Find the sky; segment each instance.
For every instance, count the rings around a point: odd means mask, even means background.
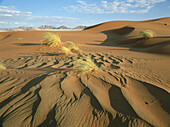
[[[64,25],[70,27],[74,27],[80,25],[88,26],[100,23],[109,21],[128,20],[137,21],[153,19],[165,17],[170,17],[170,0],[0,0],[0,28],[12,28],[22,26],[34,27],[38,27],[42,25],[49,25],[58,27]]]

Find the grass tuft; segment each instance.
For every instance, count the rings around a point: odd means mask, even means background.
[[[0,61],[0,69],[6,69],[5,65]]]
[[[45,32],[47,33],[44,33],[43,37],[44,39],[43,43],[40,44],[42,45],[46,45],[50,47],[60,47],[61,45],[61,40],[58,34],[54,34],[49,32]]]
[[[140,35],[141,35],[146,38],[150,38],[154,37],[154,32],[150,30],[143,30],[145,31],[140,31]]]
[[[96,66],[95,64],[91,59],[90,57],[84,57],[84,59],[78,59],[74,61],[74,69],[77,69],[78,71],[89,72],[98,70],[97,64]]]
[[[15,39],[17,40],[23,40],[25,38],[19,37],[17,38]]]
[[[71,55],[72,53],[70,49],[64,46],[61,48],[63,54],[67,55]]]
[[[68,48],[72,51],[79,51],[79,49],[77,45],[71,41],[67,41],[65,42],[68,46]]]

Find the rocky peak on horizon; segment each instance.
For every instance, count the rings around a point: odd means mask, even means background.
[[[57,29],[57,27],[45,25],[42,25],[38,28],[41,29]]]
[[[86,26],[78,26],[74,28],[70,28],[66,26],[55,27],[53,26],[46,25],[42,25],[39,27],[32,27],[22,26],[15,28],[9,28],[3,29],[1,30],[12,31],[23,31],[38,30],[53,29],[82,29],[82,30],[86,28]]]
[[[58,27],[58,29],[72,29],[70,28],[65,26],[62,26]]]
[[[85,29],[87,27],[85,26],[78,26],[73,29]]]

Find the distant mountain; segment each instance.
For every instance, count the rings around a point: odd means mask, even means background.
[[[40,29],[59,29],[57,27],[45,25],[43,25],[38,28]]]
[[[30,27],[22,26],[18,28],[24,30],[26,31],[33,30],[39,30],[39,29],[35,27]]]
[[[32,27],[22,26],[17,28],[1,29],[0,27],[0,30],[11,31],[29,31],[34,30],[32,31],[41,30],[57,30],[72,29],[82,29],[82,30],[86,28],[86,26],[78,26],[74,28],[70,28],[66,26],[55,27],[53,26],[43,25],[37,28],[38,27]]]
[[[57,28],[60,29],[72,29],[65,26],[61,26]]]
[[[78,26],[73,29],[85,29],[87,27],[85,26]]]

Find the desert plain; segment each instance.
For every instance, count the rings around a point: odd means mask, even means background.
[[[0,69],[0,127],[153,127],[170,127],[170,38],[170,17],[144,21],[111,21],[88,27],[84,30],[80,31],[26,31],[0,32],[0,59],[7,69]],[[41,44],[43,35],[46,32],[58,33],[63,41],[71,41],[78,45],[81,51],[68,55],[64,55],[60,53],[58,48],[51,48]],[[79,72],[74,67],[74,59],[84,59],[87,55],[98,66],[98,70],[87,72]],[[152,30],[155,35],[151,38],[145,38],[138,33],[143,30]]]

